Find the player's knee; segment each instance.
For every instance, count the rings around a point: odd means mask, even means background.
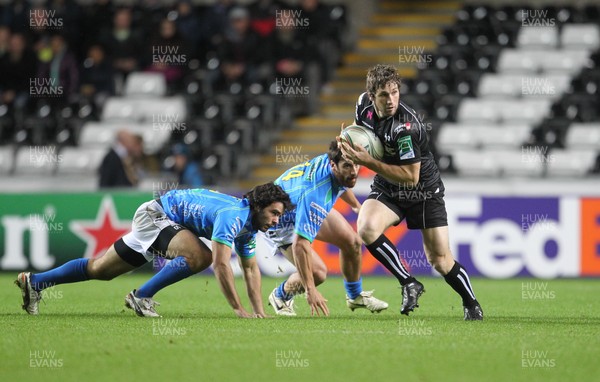
[[[186,262],[191,271],[195,273],[199,272],[209,267],[212,261],[212,257],[203,253],[199,252],[200,253],[193,253],[184,255]]]
[[[372,243],[377,240],[377,239],[381,234],[373,225],[366,223],[365,224],[361,224],[358,228],[358,233],[361,240],[367,244],[367,245]]]
[[[96,260],[98,259],[89,259],[86,271],[89,279],[108,281],[113,279],[114,275],[111,274],[100,265],[102,264]]]
[[[343,245],[340,249],[342,250],[345,255],[350,256],[356,256],[360,257],[361,254],[360,251],[362,244],[361,238],[358,233],[354,233],[349,240],[345,241]]]
[[[324,266],[313,271],[313,276],[315,284],[315,285],[319,285],[323,283],[326,279],[327,275],[327,268]]]

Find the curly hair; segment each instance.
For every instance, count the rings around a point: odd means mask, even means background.
[[[399,89],[401,86],[401,78],[398,73],[395,67],[391,65],[378,64],[373,67],[369,69],[366,79],[366,90],[369,95],[374,96],[379,88],[386,87],[387,83],[392,82],[397,84]]]
[[[338,148],[338,144],[335,140],[330,142],[330,145],[328,151],[328,158],[332,161],[337,165],[342,158],[342,153],[340,149]]]
[[[279,185],[275,185],[272,181],[268,183],[256,186],[243,196],[249,200],[250,207],[252,210],[257,212],[267,207],[274,202],[281,202],[284,206],[284,211],[292,210],[292,203],[288,195]]]

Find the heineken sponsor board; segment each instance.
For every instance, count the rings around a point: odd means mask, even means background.
[[[469,197],[446,197],[450,238],[450,250],[472,275],[496,278],[528,276],[546,278],[591,276],[600,276],[600,198],[562,197]],[[29,269],[39,271],[55,267],[75,258],[95,258],[101,256],[112,243],[130,230],[132,217],[139,205],[153,198],[150,193],[97,193],[57,194],[2,194],[3,205],[0,211],[0,269],[14,271]],[[435,275],[425,256],[420,232],[408,230],[404,223],[387,231],[387,235],[396,245],[406,266],[414,275]],[[280,255],[274,256],[260,234],[257,243],[257,260],[264,275],[283,277],[295,269]],[[339,250],[332,245],[317,241],[312,245],[325,262],[331,274],[340,274]],[[386,275],[390,274],[363,248],[363,274]],[[356,228],[356,216],[346,204],[340,201],[335,206]],[[162,267],[165,261],[158,259],[152,264],[156,268]],[[238,263],[233,257],[232,266],[239,275]]]

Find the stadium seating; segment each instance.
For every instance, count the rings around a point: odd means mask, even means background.
[[[600,82],[600,29],[597,19],[600,15],[596,7],[546,6],[537,15],[546,15],[544,20],[530,20],[531,12],[523,12],[524,7],[512,5],[497,7],[485,5],[467,4],[456,15],[456,22],[438,38],[440,57],[450,59],[450,52],[457,44],[461,57],[486,57],[491,65],[478,65],[470,70],[480,71],[469,84],[474,89],[460,93],[454,86],[448,96],[455,97],[453,102],[436,101],[435,106],[425,115],[434,115],[442,121],[434,134],[436,150],[444,162],[443,170],[456,172],[461,176],[586,176],[597,169],[596,163],[600,149],[600,115],[598,109]],[[491,48],[475,42],[486,38],[496,52],[489,56],[482,56],[483,50]],[[419,78],[433,78],[426,72],[438,69],[426,68],[419,73]]]
[[[60,160],[58,162],[57,175],[86,174],[95,173],[100,165],[106,152],[105,147],[83,148],[65,147],[59,152]]]

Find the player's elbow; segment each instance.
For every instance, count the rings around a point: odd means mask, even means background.
[[[230,268],[230,265],[223,261],[217,260],[213,262],[213,271],[216,273],[221,273],[225,271]]]

